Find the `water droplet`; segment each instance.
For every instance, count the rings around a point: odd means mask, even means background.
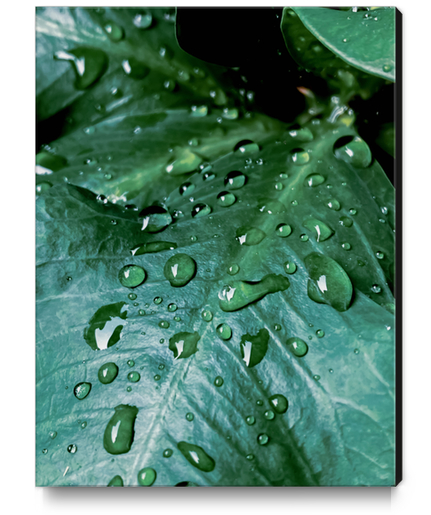
[[[45,192],[49,190],[52,186],[52,184],[48,182],[41,182],[36,185],[36,193],[40,194]]]
[[[286,273],[290,274],[294,274],[295,273],[297,269],[297,265],[292,261],[288,261],[284,263],[284,265]]]
[[[346,242],[345,242],[344,243],[343,242],[341,246],[344,250],[348,251],[351,250],[351,246],[350,243]]]
[[[126,391],[130,393],[132,391],[132,387],[130,386],[129,385],[126,389]]]
[[[174,321],[178,322],[182,320],[181,319],[179,316],[175,316],[174,319]]]
[[[129,58],[122,61],[122,66],[123,70],[126,74],[126,75],[135,80],[140,80],[146,77],[150,70],[145,64],[132,57]]]
[[[55,439],[57,435],[57,432],[55,431],[51,431],[49,434],[49,436],[51,439]]]
[[[314,187],[318,186],[323,183],[324,183],[325,179],[322,175],[318,174],[312,174],[308,176],[307,176],[304,182],[305,185],[309,187]]]
[[[277,224],[276,231],[277,236],[284,238],[289,236],[292,232],[292,229],[290,225],[283,223],[282,223],[278,225]]]
[[[139,485],[142,486],[149,487],[153,485],[156,480],[157,476],[157,475],[156,471],[152,468],[148,467],[141,469],[138,473],[137,477]]]
[[[136,247],[130,251],[132,255],[137,256],[148,253],[155,253],[166,250],[173,250],[177,248],[177,244],[173,242],[159,241],[152,241],[154,242],[145,243]]]
[[[309,235],[303,234],[300,235],[300,240],[304,242],[308,242],[309,239],[308,236]]]
[[[254,460],[255,456],[252,454],[248,454],[246,457],[246,459],[250,461]]]
[[[359,354],[360,350],[359,352],[359,349],[355,348],[354,350],[354,354]]]
[[[266,353],[268,348],[269,336],[269,332],[265,329],[260,329],[256,335],[245,334],[241,338],[240,347],[241,345],[241,354],[244,361],[247,367],[253,367],[262,361]]]
[[[124,32],[123,28],[112,21],[109,21],[109,22],[105,24],[103,28],[105,32],[108,36],[110,40],[114,42],[118,42],[122,40],[124,36]]]
[[[318,375],[313,375],[313,379],[317,381],[321,380],[320,379],[320,376]]]
[[[243,226],[238,228],[236,232],[236,238],[238,242],[239,240],[240,245],[244,245],[249,246],[258,245],[266,236],[265,232],[258,228],[249,226]]]
[[[230,339],[232,335],[232,331],[230,327],[230,326],[225,323],[221,323],[223,324],[218,325],[216,329],[217,336],[221,339],[226,341]]]
[[[173,176],[181,175],[186,173],[190,173],[196,171],[202,162],[202,158],[188,148],[183,148],[185,149],[178,150],[174,159],[169,162],[165,169],[167,173]],[[190,193],[191,189],[187,191]]]
[[[267,445],[270,439],[268,435],[264,433],[260,433],[257,438],[258,444],[262,446]]]
[[[371,287],[371,291],[374,293],[381,293],[382,290],[380,286],[376,284],[375,284]]]
[[[325,241],[331,237],[335,232],[327,225],[323,222],[314,218],[309,219],[304,221],[303,224],[304,227],[310,230],[314,230],[316,233],[316,241],[319,242]]]
[[[127,376],[128,381],[134,383],[138,382],[140,379],[140,375],[138,372],[134,371],[131,371]]]
[[[339,159],[357,168],[365,168],[369,166],[372,160],[372,156],[371,151],[366,142],[358,136],[355,137],[351,136],[346,136],[337,140],[334,145],[334,154],[338,160]]]
[[[86,89],[97,81],[106,71],[108,63],[108,58],[105,52],[99,49],[86,47],[80,47],[69,51],[59,51],[54,54],[54,59],[68,61],[71,63],[74,70],[76,79],[75,83],[75,87],[80,90]]]
[[[158,374],[155,374],[157,375],[153,375],[155,376],[153,377],[155,381],[159,381],[161,378],[162,377]]]
[[[160,305],[163,301],[163,298],[158,296],[157,296],[153,299],[153,303],[156,305]]]
[[[305,164],[309,162],[310,158],[310,155],[304,149],[300,148],[295,148],[290,151],[289,155],[292,162],[296,165],[300,166]]]
[[[240,268],[237,264],[233,264],[228,268],[227,273],[230,275],[235,275],[239,272]]]
[[[191,105],[191,116],[196,117],[203,117],[207,116],[208,112],[208,107],[205,105],[197,106],[193,105],[192,107]]]
[[[72,444],[67,447],[67,451],[71,454],[75,454],[77,451],[77,446],[74,444]]]
[[[266,410],[264,414],[265,419],[269,420],[273,420],[275,417],[275,413],[271,410]]]
[[[167,261],[164,267],[164,275],[173,287],[180,287],[185,286],[189,282],[190,282],[195,275],[196,271],[196,263],[192,258],[185,254],[180,253],[173,256]]]
[[[337,211],[339,211],[341,207],[340,203],[337,200],[333,199],[329,201],[328,200],[327,206],[331,209]]]
[[[171,312],[175,312],[177,309],[177,305],[174,303],[170,303],[167,307],[168,311]]]
[[[236,120],[238,117],[239,116],[238,109],[234,108],[224,108],[223,110],[222,117],[228,120]]]
[[[202,203],[199,203],[194,205],[190,215],[193,217],[202,217],[207,215],[211,213],[212,210],[211,207],[206,204]]]
[[[263,406],[263,400],[259,399],[256,401],[256,405],[261,406],[259,407]]]
[[[357,214],[357,210],[352,208],[349,210],[349,213],[353,216]]]
[[[116,378],[119,370],[117,365],[116,364],[112,362],[108,362],[101,366],[98,371],[98,377],[99,381],[103,384],[109,384],[113,382]]]
[[[382,258],[383,260],[385,256],[383,252],[379,251],[377,252],[376,253],[376,257],[381,260]]]
[[[149,13],[144,12],[144,13],[137,13],[133,19],[133,23],[137,28],[142,29],[146,29],[151,27],[153,20],[153,16]]]
[[[297,141],[302,142],[309,142],[313,140],[314,138],[312,132],[307,128],[302,128],[298,125],[294,125],[289,131],[289,135]]]
[[[235,195],[226,191],[223,191],[217,195],[217,200],[219,205],[223,207],[228,207],[234,204],[236,200],[236,199]]]
[[[128,293],[128,298],[131,300],[135,300],[137,297],[138,296],[134,293],[130,293],[129,295]]]
[[[121,404],[115,407],[115,412],[107,424],[104,434],[103,443],[105,450],[109,453],[114,455],[126,453],[129,451],[132,445],[134,437],[134,428],[135,420],[139,410],[134,406]]]
[[[94,350],[101,350],[106,349],[114,345],[120,340],[121,334],[127,314],[127,311],[122,311],[126,305],[124,302],[104,306],[97,310],[89,322],[89,326],[84,331],[84,338],[87,344]]]
[[[142,231],[145,231],[149,233],[155,233],[159,232],[165,228],[172,223],[172,217],[170,213],[164,208],[160,206],[154,205],[143,209],[138,215],[143,218],[142,223]]]
[[[387,64],[384,64],[382,68],[384,72],[388,72],[392,70],[392,66]]]
[[[242,140],[236,144],[234,148],[234,151],[241,154],[247,154],[256,152],[260,150],[259,145],[254,142],[250,140]]]
[[[173,454],[173,450],[169,448],[168,448],[163,451],[163,457],[166,458],[170,458]]]
[[[217,376],[214,381],[214,385],[217,387],[221,387],[224,383],[224,381],[222,377],[221,376]]]
[[[81,429],[85,429],[87,426],[87,422],[85,421],[83,421],[80,426],[81,426]]]
[[[213,317],[213,313],[209,310],[204,310],[201,314],[202,319],[207,322],[209,322],[211,321]]]
[[[224,181],[224,185],[230,189],[234,190],[242,188],[245,185],[247,178],[244,174],[239,171],[231,171],[225,176]]]
[[[197,345],[200,338],[199,333],[180,332],[176,334],[169,339],[169,348],[173,353],[175,359],[183,359],[189,357],[198,351]]]
[[[300,338],[296,337],[292,337],[287,340],[286,344],[291,348],[294,355],[298,357],[302,357],[306,355],[308,351],[308,346],[306,342]]]
[[[188,412],[185,417],[187,421],[191,422],[192,421],[194,420],[194,414],[190,412]]]
[[[223,286],[218,295],[219,299],[219,304],[222,310],[226,312],[236,311],[255,301],[259,300],[268,294],[275,293],[286,290],[290,285],[289,281],[285,276],[273,274],[269,274],[263,277],[261,281],[252,282],[246,281],[233,281]]]
[[[317,253],[311,253],[305,258],[304,263],[310,276],[308,283],[308,295],[314,302],[329,304],[338,311],[346,311],[349,307],[351,302],[353,291],[352,283],[344,270],[337,262],[330,258]]]
[[[282,183],[281,182],[277,182],[275,185],[275,189],[279,191],[281,191],[283,188],[284,187]]]
[[[165,329],[169,328],[170,326],[169,322],[165,320],[161,320],[158,324],[159,327]]]
[[[83,400],[84,399],[88,396],[90,392],[92,387],[91,383],[87,382],[82,382],[77,384],[74,388],[74,393],[75,397],[79,400]]]
[[[271,199],[265,199],[259,203],[258,208],[260,212],[265,213],[270,215],[283,213],[285,211],[285,207],[280,201]]]
[[[45,447],[42,451],[43,454],[47,454],[48,452],[48,451]]]
[[[319,329],[316,332],[316,336],[319,338],[323,338],[325,336],[325,332],[323,330]]]
[[[177,444],[177,446],[180,451],[190,464],[204,472],[211,472],[215,467],[215,461],[199,446],[183,441],[182,441]]]
[[[349,217],[345,216],[341,216],[343,217],[340,217],[339,224],[348,228],[350,228],[353,224],[353,222]]]
[[[276,331],[280,331],[282,328],[283,327],[279,324],[278,323],[274,324],[274,330]]]
[[[123,487],[124,485],[122,477],[118,475],[115,475],[108,484],[107,486],[110,487]]]
[[[125,265],[120,271],[118,275],[119,280],[123,287],[134,288],[140,285],[145,281],[146,277],[146,273],[144,269],[139,266],[135,265]]]
[[[280,394],[274,394],[268,399],[273,408],[274,408],[275,412],[279,414],[283,414],[287,411],[288,407],[288,402],[285,396],[284,396]]]
[[[246,423],[251,426],[252,425],[254,425],[256,421],[254,416],[250,416],[252,415],[246,417]]]

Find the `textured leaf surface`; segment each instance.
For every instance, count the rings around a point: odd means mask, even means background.
[[[394,190],[376,161],[362,169],[334,156],[334,146],[343,137],[356,135],[350,127],[319,121],[308,126],[314,139],[302,143],[286,132],[261,144],[261,151],[246,155],[234,151],[211,163],[215,179],[205,182],[201,173],[188,179],[195,184],[192,203],[175,189],[166,202],[169,209],[185,214],[162,232],[151,235],[141,231],[142,221],[135,213],[96,199],[96,195],[72,185],[56,185],[37,199],[37,485],[106,485],[119,474],[126,486],[138,484],[137,473],[146,466],[157,470],[156,486],[188,481],[201,485],[394,485],[394,301],[391,289],[394,264],[393,245]],[[344,313],[312,301],[307,294],[308,274],[303,261],[312,252],[322,253],[341,265],[353,283],[354,295],[351,306]],[[290,286],[234,312],[221,311],[218,294],[224,285],[234,281],[259,281],[268,274],[285,275],[284,262],[295,261],[298,271],[288,277]],[[127,315],[119,342],[105,350],[93,351],[82,336],[90,320],[103,305],[126,302]],[[112,457],[103,447],[104,430],[120,403],[138,407],[134,439],[130,452]],[[162,273],[169,257],[181,252],[189,255],[197,264],[196,276],[183,288],[172,287]],[[269,334],[268,348],[261,361],[251,368],[247,367],[241,349],[242,335],[257,335],[264,328]],[[184,359],[176,359],[167,342],[179,332],[200,334],[196,352]],[[230,188],[223,183],[227,173],[236,170],[247,175],[246,185],[231,191],[238,199],[229,208],[218,204],[218,193]],[[179,441],[197,445],[215,462],[214,470],[200,470],[176,448]],[[133,262],[147,271],[147,280],[133,291],[121,286],[117,271]],[[139,244],[162,240],[177,243],[177,249],[135,256],[129,252]],[[267,235],[256,245],[241,245],[235,235],[238,227],[255,226]],[[316,232],[302,226],[309,217],[322,221],[335,231],[327,240],[316,242]],[[289,409],[272,420],[263,414],[271,408],[268,398],[279,393],[288,399]],[[99,367],[113,361],[120,367],[118,377],[110,384],[101,384],[97,378]],[[302,338],[310,346],[307,354],[299,359],[285,343],[291,337]],[[90,394],[83,400],[75,399],[73,387],[84,380],[93,384]],[[197,202],[211,206],[212,214],[193,218],[190,211]],[[226,322],[234,333],[227,342],[217,338],[216,327]],[[287,238],[278,237],[276,229],[283,222],[293,229]],[[130,383],[126,378],[131,369],[140,372],[140,382]],[[258,445],[258,436],[266,433],[270,440],[266,445]],[[324,179],[309,187],[312,174],[319,174]],[[235,263],[240,269],[233,278],[227,271]],[[214,315],[208,323],[201,314],[205,309]],[[327,206],[336,199],[340,205],[339,211]],[[173,449],[172,457],[163,458],[163,450]],[[70,444],[78,446],[75,454],[66,452]],[[174,313],[166,308],[173,302],[179,307]],[[245,423],[248,416],[255,416],[255,425]],[[221,387],[214,384],[216,377],[224,378]],[[160,327],[160,321],[169,321],[169,328]],[[381,288],[380,294],[372,291],[374,284]],[[50,430],[58,433],[54,440],[49,437]]]
[[[364,11],[353,12],[324,8],[302,7],[292,7],[304,25],[319,42],[341,59],[356,68],[391,81],[395,82],[395,8],[387,8],[364,12]],[[331,58],[323,49],[320,53],[325,61]]]

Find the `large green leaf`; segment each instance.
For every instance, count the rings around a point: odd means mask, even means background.
[[[297,128],[262,143],[260,151],[246,146],[212,162],[212,181],[197,173],[189,180],[195,187],[183,196],[175,189],[165,203],[178,218],[157,235],[142,231],[143,221],[135,212],[98,200],[95,194],[71,185],[55,185],[37,199],[37,485],[106,485],[118,474],[126,485],[138,485],[138,472],[146,467],[157,471],[155,486],[190,482],[200,485],[394,485],[394,301],[391,288],[394,265],[394,191],[377,162],[372,162],[365,143],[347,125],[316,120],[301,130]],[[131,450],[122,454],[109,454],[102,444],[125,408],[113,412],[120,404],[138,407]],[[180,253],[189,255],[197,265],[195,275],[189,270],[188,283],[182,287],[172,286],[163,273],[168,259]],[[133,290],[122,286],[117,275],[122,267],[132,264],[145,268],[147,279]],[[328,282],[319,294],[326,303],[312,301],[307,292],[311,279],[321,281],[311,263],[324,259]],[[93,350],[88,342],[97,329],[116,335],[105,350]],[[109,361],[120,367],[118,377],[109,385],[98,381],[98,369]],[[289,400],[287,412],[277,414],[269,399],[279,393]],[[166,241],[173,248],[155,253],[130,253],[139,245],[147,252],[156,241]],[[80,401],[74,396],[74,386],[84,381],[93,384],[89,395]],[[308,354],[296,357],[290,338],[300,338],[308,343]],[[225,182],[226,173],[239,171],[247,176],[245,185],[235,190],[238,181]],[[231,339],[220,340],[215,329],[224,322],[232,329]],[[211,214],[192,217],[198,202],[212,207]],[[140,372],[140,380],[132,384],[126,377],[130,371]],[[296,273],[286,274],[286,261],[296,263]],[[165,449],[173,449],[172,457],[164,457]],[[237,200],[228,195],[217,196],[227,189]],[[68,452],[69,445],[76,445],[76,452]],[[199,458],[202,469],[192,466]],[[145,483],[155,478],[147,472]],[[350,305],[349,286],[354,288]]]
[[[312,63],[322,58],[324,62],[331,61],[331,56],[322,45],[332,52],[337,56],[350,65],[363,71],[394,82],[395,78],[395,8],[387,8],[371,11],[347,11],[325,8],[303,7],[292,7],[291,9],[296,13],[304,25],[319,42],[307,49],[308,61]],[[282,30],[290,30],[284,14],[283,19]],[[301,36],[309,40],[311,36]]]

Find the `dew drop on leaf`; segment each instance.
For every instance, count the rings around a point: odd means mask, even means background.
[[[286,397],[281,394],[275,394],[268,398],[269,401],[276,413],[280,414],[284,414],[287,411],[288,407],[288,402],[286,398]]]
[[[188,412],[185,417],[187,421],[191,422],[192,421],[194,420],[194,414],[190,412]]]
[[[325,332],[323,330],[319,329],[316,332],[316,336],[319,338],[323,338],[325,336]]]
[[[175,255],[168,259],[164,267],[164,275],[173,287],[182,287],[192,280],[196,273],[196,263],[190,256],[182,253]]]
[[[335,232],[325,223],[320,220],[313,218],[311,218],[303,221],[303,226],[310,231],[314,231],[316,235],[316,241],[321,242],[325,241],[331,237]]]
[[[225,341],[230,339],[232,336],[232,331],[229,325],[225,323],[222,323],[217,326],[216,331],[217,336],[221,339]]]
[[[256,421],[254,416],[250,416],[252,415],[246,417],[246,423],[249,425],[254,425]]]
[[[239,171],[231,171],[225,176],[224,181],[224,185],[230,189],[234,190],[242,188],[245,185],[247,178],[244,174]]]
[[[308,351],[308,346],[306,342],[300,338],[296,337],[292,337],[287,340],[286,344],[290,348],[294,355],[298,357],[302,357],[306,355]]]
[[[115,412],[109,421],[104,432],[103,443],[105,450],[109,453],[114,455],[127,453],[131,448],[134,438],[134,426],[136,417],[139,411],[137,407],[128,405],[120,404],[115,408]]]
[[[199,333],[180,332],[176,334],[169,339],[169,348],[173,353],[175,359],[183,359],[189,357],[198,351],[197,345],[200,338]]]
[[[263,446],[268,444],[270,439],[268,435],[264,433],[262,433],[258,435],[257,440],[259,445]]]
[[[265,329],[260,329],[256,335],[251,335],[247,333],[241,337],[241,354],[244,361],[247,367],[253,367],[262,361],[266,353],[268,348],[269,336],[269,332]]]
[[[276,228],[276,235],[282,238],[288,237],[292,232],[291,226],[287,224],[283,223],[279,224],[278,224]]]
[[[140,285],[144,282],[146,278],[146,274],[145,270],[141,267],[136,265],[127,265],[120,269],[118,276],[119,280],[123,287],[134,288]]]
[[[177,309],[177,305],[175,303],[171,303],[167,306],[167,310],[170,312],[175,312]]]
[[[271,410],[266,410],[264,414],[265,419],[269,420],[273,420],[275,417],[275,413]]]
[[[153,20],[153,16],[149,13],[144,13],[137,13],[133,19],[133,23],[137,28],[142,29],[147,29],[151,27]]]
[[[177,446],[180,451],[190,464],[204,472],[211,472],[215,467],[215,463],[214,459],[207,454],[201,446],[182,441],[177,444]]]
[[[217,376],[214,381],[214,385],[217,387],[221,387],[224,383],[224,381],[222,377],[221,376]]]
[[[297,265],[292,261],[288,261],[284,263],[284,267],[287,274],[291,274],[290,275],[295,273],[297,269]]]
[[[242,140],[236,144],[233,150],[237,153],[241,154],[245,154],[254,153],[260,150],[259,145],[254,142],[250,140]]]
[[[123,487],[124,485],[122,477],[118,475],[115,475],[110,481],[107,486],[110,487]]]
[[[255,227],[247,226],[242,226],[236,230],[236,238],[238,242],[242,245],[250,246],[257,245],[266,237],[266,233],[260,229]]]
[[[333,210],[338,211],[341,209],[341,206],[337,199],[331,199],[327,204],[328,207]]]
[[[141,469],[138,473],[137,477],[139,485],[149,487],[153,485],[156,480],[157,475],[156,471],[152,468],[148,467]]]
[[[119,371],[118,367],[115,363],[111,362],[108,362],[101,366],[98,371],[98,377],[99,381],[103,384],[109,384],[113,382],[116,378],[118,375],[118,371]]]
[[[198,203],[193,206],[192,212],[191,210],[191,215],[193,218],[202,217],[210,214],[212,210],[210,206],[206,204],[202,203]]]
[[[141,230],[150,233],[156,233],[161,231],[171,224],[173,220],[171,215],[166,209],[161,206],[154,205],[143,209],[139,214],[142,219],[142,226]]]
[[[310,160],[310,156],[308,152],[301,148],[295,148],[290,151],[289,155],[291,160],[294,164],[299,166],[307,164]]]
[[[76,76],[75,87],[80,90],[86,89],[99,80],[101,76],[105,73],[108,63],[108,58],[105,52],[99,49],[86,47],[79,47],[75,49],[67,51],[59,51],[54,54],[54,59],[68,61],[72,64]]]
[[[163,457],[166,458],[170,458],[173,454],[173,450],[170,448],[168,448],[163,451]]]
[[[77,446],[75,444],[71,444],[67,447],[67,451],[71,454],[75,454],[77,451]]]
[[[305,185],[309,187],[315,187],[320,185],[324,183],[325,179],[322,175],[318,174],[312,174],[308,176],[307,176],[304,182]]]
[[[127,376],[128,381],[134,383],[139,382],[140,378],[140,374],[138,372],[134,371],[132,372],[130,372]]]
[[[209,322],[211,321],[213,317],[213,313],[209,310],[204,310],[201,314],[202,319],[207,322]]]
[[[345,136],[336,141],[333,149],[335,157],[351,165],[356,168],[365,168],[369,166],[372,160],[372,156],[371,151],[367,143],[358,136]]]
[[[236,199],[235,195],[226,191],[222,191],[224,192],[220,192],[217,196],[217,202],[220,206],[225,207],[229,207],[235,203]]]
[[[104,30],[110,40],[114,42],[118,42],[122,40],[124,36],[124,32],[123,28],[114,22],[112,21],[108,21],[103,27]]]

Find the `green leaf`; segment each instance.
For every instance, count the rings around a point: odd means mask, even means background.
[[[315,53],[315,59],[306,59],[310,62],[317,64],[320,54],[325,64],[330,62],[331,58],[327,51],[321,48],[321,44],[344,61],[352,66],[370,74],[395,82],[395,8],[386,8],[373,11],[345,11],[326,8],[299,7],[290,8],[296,13],[304,25],[319,42],[316,48],[307,49],[307,55]],[[289,24],[285,9],[283,14],[282,27],[289,29]],[[306,40],[311,40],[310,36],[305,36]]]
[[[250,154],[231,152],[211,163],[212,180],[203,180],[205,174],[197,173],[187,180],[194,185],[192,202],[175,188],[165,202],[169,211],[184,214],[156,235],[143,231],[138,213],[99,199],[87,190],[67,184],[55,185],[37,199],[37,484],[102,486],[110,484],[143,485],[141,470],[152,470],[151,481],[155,486],[191,483],[202,485],[394,485],[394,299],[392,293],[394,258],[394,191],[377,161],[364,168],[364,161],[351,160],[336,157],[333,150],[358,140],[354,130],[342,124],[316,120],[307,125],[307,143],[298,142],[298,134],[281,133],[260,143],[260,149]],[[183,287],[172,286],[163,273],[167,260],[178,253],[186,254],[196,262],[196,275]],[[103,445],[107,427],[114,430],[123,407],[137,416],[121,440],[129,451],[114,456]],[[100,331],[120,336],[116,343],[94,351],[84,339],[88,326],[97,323]],[[121,285],[117,273],[130,263],[144,268],[147,279],[133,290]],[[339,269],[329,264],[324,286],[316,271],[320,263],[314,259],[308,271],[306,257],[316,252],[345,270],[333,291],[332,274]],[[232,191],[237,201],[226,206],[218,202],[219,193],[230,188],[233,170],[245,174],[247,181]],[[235,298],[237,284],[244,283],[242,309],[227,311],[220,308],[220,292],[228,291],[228,300]],[[244,245],[236,234],[239,227],[257,228],[267,236],[254,245]],[[316,241],[315,231],[302,226],[312,217],[335,230],[325,241]],[[118,365],[118,376],[107,385],[98,380],[99,369],[110,362]],[[339,311],[329,293],[347,295],[344,281],[351,281],[353,298]],[[174,343],[182,338],[193,338],[186,359],[175,359]],[[307,342],[308,352],[300,358],[286,342],[293,337]],[[92,385],[89,395],[81,401],[74,396],[74,386],[85,381]],[[133,254],[132,249],[156,241],[160,252]],[[316,284],[326,305],[311,299],[307,291],[310,280]],[[102,306],[118,306],[109,320],[100,316]],[[216,329],[224,322],[233,334],[221,340]],[[277,228],[283,222],[293,229],[287,237],[279,237]],[[274,395],[288,399],[275,414]],[[139,382],[128,381],[130,371],[140,372]],[[69,445],[76,445],[76,452],[67,452]],[[310,180],[311,175],[321,175],[321,180]],[[160,245],[161,240],[170,243],[167,249]],[[206,206],[197,213],[196,203]]]

